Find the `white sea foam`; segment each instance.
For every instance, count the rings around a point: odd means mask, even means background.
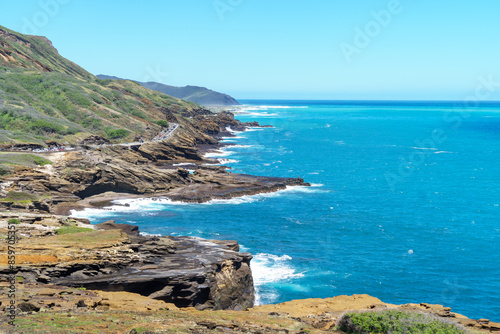
[[[251,265],[256,293],[256,305],[260,305],[262,300],[261,291],[262,285],[271,283],[282,282],[297,278],[303,277],[305,273],[297,273],[291,264],[292,257],[285,255],[281,256],[263,253],[258,253],[253,258]],[[266,292],[266,299],[276,299],[278,295],[271,295]]]
[[[227,159],[221,158],[216,160],[220,161],[218,162],[220,163],[215,165],[217,165],[221,164],[236,163],[240,162],[239,160],[233,159]]]
[[[143,236],[149,236],[160,237],[163,235],[159,234],[151,234],[144,232],[140,232],[139,234]]]
[[[211,158],[227,156],[232,154],[235,152],[231,151],[222,149],[223,150],[219,150],[212,152],[206,153],[205,156],[207,158]]]
[[[195,165],[192,163],[178,163],[176,164],[171,165],[173,166],[180,166]]]
[[[227,126],[226,129],[226,131],[230,132],[232,134],[237,134],[242,133],[242,131],[238,131],[234,130],[229,126]]]
[[[252,195],[248,195],[229,199],[213,199],[207,202],[201,203],[194,203],[174,201],[168,198],[145,198],[123,199],[111,201],[112,205],[101,208],[87,208],[81,211],[71,210],[71,216],[90,219],[107,217],[115,215],[118,213],[140,213],[143,215],[153,215],[155,212],[164,210],[168,207],[179,206],[198,206],[221,205],[237,205],[257,202],[268,198],[279,197],[287,194],[321,192],[325,192],[325,190],[317,189],[319,187],[295,186],[287,186],[286,188],[275,192]]]
[[[106,217],[118,213],[136,212],[146,213],[156,211],[160,211],[167,205],[187,205],[190,203],[180,202],[175,202],[167,198],[138,198],[134,199],[122,199],[111,201],[112,205],[101,208],[87,208],[81,211],[75,210],[71,210],[71,215],[75,217],[85,218],[89,219],[94,218]]]

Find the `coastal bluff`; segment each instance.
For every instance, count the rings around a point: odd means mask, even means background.
[[[112,221],[94,226],[85,220],[51,215],[1,213],[0,218],[0,232],[7,234],[7,220],[17,219],[16,229],[18,238],[15,273],[7,267],[7,244],[0,244],[0,282],[8,282],[9,275],[15,274],[21,284],[34,284],[52,286],[61,286],[92,290],[130,292],[175,305],[177,307],[193,307],[199,310],[244,310],[254,305],[254,288],[250,265],[251,255],[247,253],[240,253],[238,244],[234,241],[213,241],[188,237],[169,237],[141,236],[137,228],[131,225],[116,224]],[[71,231],[78,232],[64,234]]]

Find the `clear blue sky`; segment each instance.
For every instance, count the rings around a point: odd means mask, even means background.
[[[5,1],[1,3],[0,24],[16,31],[47,36],[62,55],[95,74],[107,74],[137,80],[151,80],[173,85],[198,85],[225,92],[239,98],[337,99],[447,99],[462,100],[474,92],[483,76],[500,81],[500,0],[461,1],[401,0],[382,1],[376,0],[166,0],[135,1],[121,0],[39,0]],[[500,99],[500,94],[495,92],[487,98]],[[381,13],[376,21],[374,13]]]

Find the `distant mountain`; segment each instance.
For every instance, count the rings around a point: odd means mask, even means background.
[[[239,105],[240,103],[235,99],[229,95],[213,91],[204,87],[194,86],[190,86],[190,85],[183,87],[170,86],[155,82],[137,82],[147,88],[184,100],[193,102],[205,106],[220,106]],[[98,75],[96,76],[101,79],[124,80],[114,76],[102,75]]]

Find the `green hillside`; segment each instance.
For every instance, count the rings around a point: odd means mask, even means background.
[[[25,35],[15,32],[4,27],[0,26],[0,66],[15,68],[31,69],[37,71],[50,72],[54,71],[84,78],[90,78],[94,76],[79,66],[59,55],[58,51],[53,47],[51,42],[46,37]]]
[[[145,88],[132,81],[100,80],[77,65],[60,56],[49,40],[43,37],[22,35],[0,26],[0,143],[35,143],[42,144],[49,139],[64,143],[76,143],[90,134],[97,134],[115,141],[123,141],[132,140],[137,137],[150,137],[161,129],[155,122],[168,119],[173,114],[183,114],[201,108],[196,104],[183,101]]]

